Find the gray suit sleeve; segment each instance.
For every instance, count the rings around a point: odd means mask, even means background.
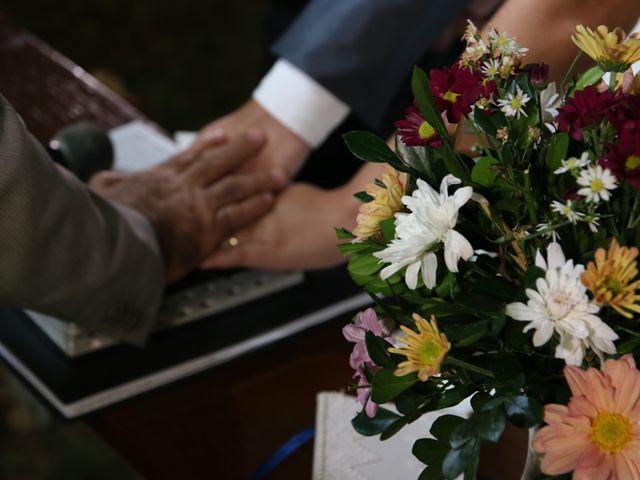
[[[413,66],[433,46],[453,20],[462,13],[469,0],[313,0],[284,35],[273,46],[274,53],[288,60],[349,105],[356,114],[376,127],[382,121],[391,101]]]
[[[142,343],[155,319],[163,289],[163,267],[159,249],[153,230],[147,219],[134,210],[108,202],[88,189],[70,173],[54,164],[43,149],[28,133],[7,101],[0,95],[0,304],[31,309],[82,325],[89,329],[133,343]]]

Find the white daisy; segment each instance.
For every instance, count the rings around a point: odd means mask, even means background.
[[[517,42],[515,38],[508,37],[505,32],[498,32],[495,30],[491,30],[488,35],[489,43],[493,49],[499,49],[501,53],[514,54],[520,56],[525,54],[529,49],[520,46]]]
[[[588,215],[582,220],[587,224],[589,228],[592,233],[597,233],[598,231],[599,221],[599,217],[598,217],[594,215]]]
[[[551,222],[547,222],[545,223],[541,223],[536,226],[536,231],[541,234],[545,238],[552,238],[554,242],[561,237],[555,231],[556,226]]]
[[[498,76],[500,72],[500,67],[501,67],[499,59],[491,59],[484,61],[482,65],[481,70],[485,75],[486,77],[493,78]]]
[[[505,314],[516,320],[530,322],[524,327],[524,332],[534,329],[533,344],[537,347],[544,345],[552,338],[554,332],[559,334],[559,342],[555,351],[556,358],[563,358],[567,364],[576,365],[581,364],[587,349],[592,349],[601,359],[604,353],[613,354],[617,352],[613,341],[618,338],[617,334],[595,314],[600,310],[598,306],[589,302],[585,287],[579,279],[584,269],[583,265],[574,265],[572,260],[566,261],[560,245],[553,241],[547,248],[547,261],[537,251],[535,265],[546,271],[545,276],[537,279],[535,289],[526,289],[528,300],[527,304],[516,302],[507,305]]]
[[[564,204],[558,201],[553,201],[551,205],[553,211],[559,213],[568,219],[571,223],[576,224],[585,214],[578,212],[574,210],[574,206],[572,201],[568,200],[566,204]]]
[[[436,284],[437,258],[435,252],[444,246],[444,257],[447,268],[454,273],[458,271],[457,265],[460,258],[467,260],[473,256],[473,248],[466,238],[454,229],[457,223],[459,209],[472,197],[473,191],[471,187],[458,188],[453,195],[449,197],[448,190],[449,185],[461,184],[461,180],[451,175],[448,175],[442,180],[439,193],[422,180],[417,179],[417,187],[411,196],[404,196],[401,202],[407,206],[411,213],[399,213],[395,215],[396,237],[387,248],[374,254],[382,262],[391,264],[381,270],[381,277],[383,281],[406,266],[405,280],[408,287],[414,290],[417,286],[418,272],[421,271],[424,284],[429,288],[433,288]]]
[[[526,94],[516,85],[516,96],[509,92],[506,94],[506,98],[498,100],[498,105],[503,113],[507,116],[519,118],[521,114],[527,116],[526,112],[524,111],[524,107],[530,99],[529,95]]]
[[[577,183],[584,188],[579,189],[577,193],[585,197],[588,202],[598,203],[600,200],[609,201],[611,195],[610,191],[616,188],[616,179],[609,169],[597,165],[591,166],[581,171],[577,179]]]
[[[588,151],[584,151],[580,158],[572,157],[561,161],[562,166],[555,170],[553,173],[558,175],[569,171],[573,172],[578,170],[590,164],[590,159]]]

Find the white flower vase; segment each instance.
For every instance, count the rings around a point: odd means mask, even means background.
[[[540,455],[533,450],[532,445],[533,438],[534,436],[540,428],[540,426],[536,426],[529,429],[528,434],[528,449],[525,464],[521,478],[521,480],[534,480],[541,474],[540,465]]]

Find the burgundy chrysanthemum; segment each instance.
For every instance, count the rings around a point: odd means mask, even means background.
[[[569,98],[564,106],[560,108],[556,119],[559,130],[569,132],[572,138],[578,141],[583,141],[583,128],[598,125],[606,116],[610,109],[614,108],[617,104],[618,100],[614,94],[608,91],[599,92],[595,87],[589,86],[582,90],[577,91],[573,98]]]
[[[634,131],[623,131],[620,135],[618,144],[610,145],[607,154],[598,162],[602,167],[609,168],[612,172],[619,180],[626,179],[633,188],[640,189],[640,135]]]
[[[436,148],[443,144],[439,135],[435,130],[422,116],[415,102],[405,110],[405,118],[394,122],[394,126],[397,128],[397,132],[404,144],[408,146],[418,146],[427,145]]]
[[[549,66],[544,63],[540,62],[538,63],[525,65],[522,70],[528,73],[529,82],[533,88],[540,89],[544,89],[548,83],[549,70]]]
[[[637,135],[640,134],[640,97],[636,96],[624,95],[613,109],[607,113],[607,117],[612,126],[620,133],[625,132],[633,133]]]
[[[430,73],[430,79],[432,90],[434,96],[438,107],[441,112],[446,112],[448,121],[452,123],[458,123],[463,115],[467,115],[471,111],[471,107],[483,93],[482,78],[478,75],[473,73],[466,68],[462,68],[456,63],[451,68],[447,67],[441,70],[433,69]]]

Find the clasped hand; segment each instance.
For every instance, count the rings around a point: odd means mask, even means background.
[[[202,261],[216,250],[224,240],[243,227],[252,223],[267,213],[274,204],[274,192],[285,186],[286,178],[282,169],[274,168],[248,173],[233,172],[256,155],[265,144],[265,136],[261,131],[253,129],[229,138],[218,133],[205,136],[190,149],[151,169],[127,176],[116,172],[101,172],[91,179],[90,185],[93,190],[111,200],[136,209],[147,217],[154,228],[164,258],[166,282],[175,281],[197,267]]]

